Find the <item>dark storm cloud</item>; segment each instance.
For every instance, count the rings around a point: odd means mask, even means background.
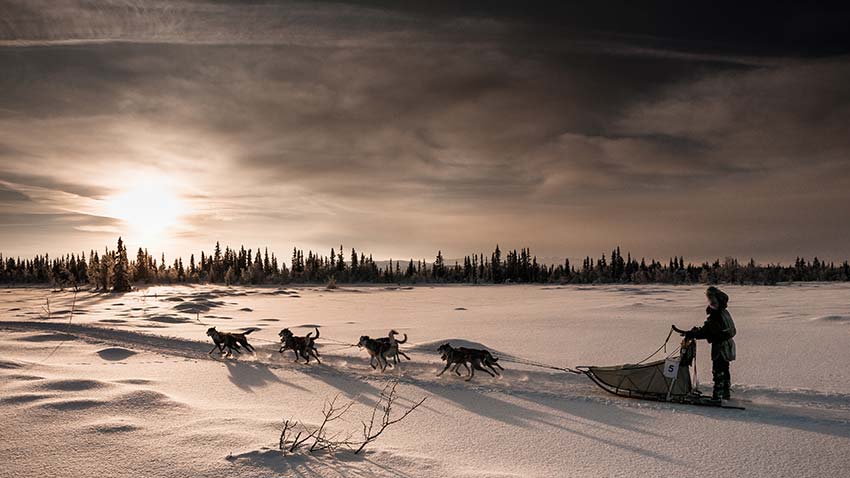
[[[834,11],[794,5],[736,8],[564,2],[233,2],[27,2],[0,3],[0,180],[32,201],[33,222],[60,205],[84,217],[98,218],[97,202],[143,171],[179,178],[196,210],[189,220],[195,228],[180,235],[201,240],[254,240],[275,246],[349,244],[372,249],[378,256],[423,255],[439,248],[454,254],[488,248],[497,240],[512,246],[530,245],[545,255],[597,253],[617,242],[646,254],[710,257],[730,254],[784,260],[799,254],[847,257],[849,181],[850,68],[844,6]],[[115,226],[94,220],[81,231],[94,232]]]

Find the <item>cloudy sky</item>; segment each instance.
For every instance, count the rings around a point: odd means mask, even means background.
[[[796,255],[850,258],[850,43],[848,6],[839,11],[792,5],[699,8],[678,1],[652,8],[646,2],[555,2],[355,1],[349,2],[0,0],[0,252],[10,256],[98,249],[124,235],[131,248],[143,245],[173,256],[223,243],[270,247],[286,257],[293,246],[323,250],[341,244],[384,258],[431,258],[439,248],[448,258],[490,249],[529,246],[542,257],[598,255],[618,244],[636,254],[664,258],[676,253],[692,260],[728,256],[789,263]]]

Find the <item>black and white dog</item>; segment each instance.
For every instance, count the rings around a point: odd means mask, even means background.
[[[320,335],[319,329],[315,328],[316,335],[313,337],[311,332],[302,337],[294,335],[288,328],[284,328],[279,334],[281,338],[282,345],[279,350],[279,354],[288,349],[292,350],[295,355],[295,361],[298,362],[300,357],[304,358],[307,364],[310,360],[310,356],[313,356],[320,365],[321,363],[318,352],[315,346],[315,341]]]
[[[404,356],[408,361],[411,358],[399,349],[399,344],[405,344],[408,338],[405,332],[403,340],[398,340],[394,337],[400,333],[393,329],[389,331],[387,338],[378,338],[377,340],[388,344],[387,352],[385,354],[385,358],[393,357],[394,364],[398,364],[400,360],[399,355]]]

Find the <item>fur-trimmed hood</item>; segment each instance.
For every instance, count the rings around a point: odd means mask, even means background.
[[[718,305],[718,310],[723,310],[727,308],[729,300],[729,296],[724,292],[716,287],[712,286],[706,290],[706,295],[715,299]]]

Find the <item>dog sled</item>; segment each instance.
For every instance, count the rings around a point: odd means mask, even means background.
[[[744,408],[722,403],[701,394],[698,388],[695,363],[696,355],[696,341],[692,339],[683,339],[679,347],[663,359],[651,360],[665,349],[674,331],[683,335],[684,331],[673,326],[663,345],[650,356],[638,363],[612,366],[577,366],[574,371],[585,375],[602,389],[617,396],[647,400],[734,409]]]

